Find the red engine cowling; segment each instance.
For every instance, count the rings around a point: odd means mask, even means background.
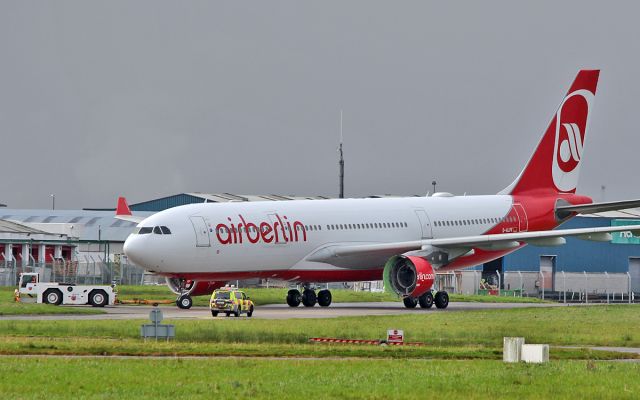
[[[435,278],[435,274],[432,266],[426,259],[415,256],[405,256],[401,255],[390,258],[385,265],[384,274],[385,287],[397,294],[404,297],[412,297],[417,298],[432,288]]]
[[[184,289],[183,294],[187,294],[191,296],[210,295],[214,290],[219,288],[225,285],[225,282],[215,281],[197,281],[187,280]],[[171,278],[167,277],[166,280],[167,285],[170,289],[170,290],[176,294],[180,294],[179,287],[179,278]]]

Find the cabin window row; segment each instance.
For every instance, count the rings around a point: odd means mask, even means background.
[[[387,229],[408,227],[407,222],[391,222],[389,223],[371,223],[349,224],[336,224],[326,225],[326,230],[342,230],[365,229]],[[241,226],[238,230],[234,225],[229,230],[234,233],[239,232],[245,233],[247,230],[251,233],[256,233],[259,229],[252,227],[246,228]],[[307,231],[319,231],[323,229],[320,225],[304,225],[304,229]],[[227,228],[219,228],[218,231],[221,235],[227,233]],[[302,229],[302,225],[297,225],[295,230],[299,231]],[[285,224],[284,228],[287,232],[290,229]],[[261,231],[266,232],[267,228],[265,226]]]
[[[458,226],[475,225],[493,223],[499,223],[504,222],[513,223],[517,222],[517,218],[514,216],[508,216],[503,218],[485,218],[475,219],[453,220],[435,221],[435,226]]]
[[[349,224],[335,224],[327,225],[327,230],[340,230],[363,229],[382,229],[401,228],[409,226],[406,222],[386,222],[384,223],[371,223]]]

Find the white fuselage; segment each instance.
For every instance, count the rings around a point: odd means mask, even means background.
[[[212,277],[219,276],[226,279],[242,278],[244,273],[260,272],[262,276],[271,270],[278,277],[282,271],[298,271],[304,276],[305,271],[375,270],[381,271],[387,258],[375,254],[332,262],[314,262],[312,256],[324,248],[337,245],[393,243],[432,238],[441,238],[480,235],[496,227],[512,208],[513,198],[507,195],[489,195],[489,196],[385,198],[247,202],[235,203],[205,203],[182,206],[160,212],[144,220],[125,243],[125,252],[132,261],[148,270],[169,276]],[[514,222],[515,231],[526,229],[525,225]],[[143,233],[157,227],[156,233]]]
[[[169,209],[145,219],[127,240],[123,249],[131,260],[149,270],[183,280],[203,279],[216,283],[235,279],[272,277],[301,283],[380,279],[387,263],[389,271],[405,271],[402,284],[417,283],[419,276],[431,275],[434,270],[451,270],[481,264],[502,256],[528,243],[558,245],[564,243],[564,236],[603,240],[616,229],[550,231],[577,213],[572,207],[593,203],[589,197],[575,194],[581,165],[583,147],[600,70],[580,70],[556,111],[533,154],[518,177],[498,195],[457,197],[445,196],[369,199],[346,199],[235,203],[196,204]],[[135,220],[123,198],[118,203],[116,215],[125,220]],[[411,260],[396,265],[396,256],[413,257],[419,266]],[[611,210],[609,203],[602,210]]]

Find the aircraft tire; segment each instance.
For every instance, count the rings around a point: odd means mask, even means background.
[[[447,292],[445,291],[440,291],[436,293],[434,302],[435,302],[436,307],[440,309],[444,309],[448,307],[449,301],[449,297]]]
[[[47,289],[43,295],[43,301],[45,304],[49,304],[60,305],[63,301],[62,292],[58,289]]]
[[[307,289],[303,291],[302,298],[302,302],[305,307],[314,307],[317,301],[317,297],[315,291],[308,289]]]
[[[418,303],[418,299],[413,297],[408,296],[408,297],[403,298],[403,302],[406,308],[412,309],[416,307]]]
[[[418,300],[419,304],[421,308],[428,308],[426,309],[432,308],[432,307],[434,303],[434,299],[433,295],[430,290],[419,297]]]
[[[317,299],[318,304],[322,307],[327,307],[331,304],[332,300],[332,296],[330,291],[326,289],[325,289],[318,292]]]
[[[89,303],[94,307],[103,307],[107,305],[108,301],[108,297],[105,291],[100,289],[98,289],[90,292],[89,297]]]
[[[190,309],[193,303],[192,298],[188,295],[181,295],[176,301],[177,306],[181,309]]]
[[[291,307],[298,307],[302,301],[302,297],[300,293],[297,289],[291,289],[293,290],[289,290],[286,299],[287,304]]]

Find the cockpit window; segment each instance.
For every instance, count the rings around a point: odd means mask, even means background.
[[[161,226],[160,228],[163,234],[168,235],[166,234],[171,234],[171,232],[168,227],[165,226]]]
[[[159,226],[155,226],[153,230],[153,233],[156,234],[162,234],[161,230]]]
[[[141,227],[138,232],[138,234],[142,235],[143,234],[148,234],[152,233],[153,229],[152,227]]]

